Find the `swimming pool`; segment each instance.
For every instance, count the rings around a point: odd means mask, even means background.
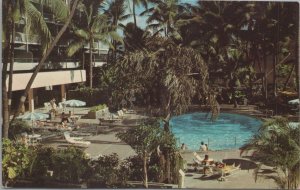
[[[170,121],[171,129],[180,143],[185,143],[189,150],[199,150],[200,145],[201,141],[208,145],[210,150],[218,150],[238,148],[242,146],[249,139],[255,134],[262,123],[261,121],[255,118],[243,115],[230,113],[220,113],[217,120],[213,122],[210,119],[210,115],[201,111],[196,113],[186,114],[174,117]]]

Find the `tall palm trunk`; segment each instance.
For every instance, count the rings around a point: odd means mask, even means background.
[[[133,3],[133,7],[132,12],[133,12],[134,24],[136,28],[137,26],[136,16],[135,9],[136,4],[135,6],[136,3],[135,0],[133,0],[132,3]]]
[[[288,77],[284,84],[283,90],[286,90],[287,88],[287,86],[291,78],[295,68],[297,64],[295,64],[297,63],[293,64],[293,66],[290,72],[289,73]]]
[[[276,68],[278,58],[277,53],[278,52],[274,52],[273,59],[273,92],[275,98],[277,94],[277,83]]]
[[[171,160],[170,156],[171,157],[170,153],[170,149],[168,147],[166,150],[166,171],[167,183],[171,183]]]
[[[147,159],[148,161],[147,153],[144,153],[143,164],[143,168],[144,178],[144,182],[143,180],[145,188],[148,188],[148,183],[147,168]]]
[[[93,40],[91,37],[89,44],[90,42],[89,57],[89,63],[90,61],[89,70],[89,87],[91,88],[93,87],[93,83],[92,79],[93,75],[93,69],[92,56],[92,52]]]
[[[3,136],[4,138],[8,138],[9,122],[9,111],[7,91],[6,79],[7,67],[7,61],[4,61],[3,64],[2,81],[2,100],[3,108],[2,106],[3,112],[3,130],[2,128]],[[4,53],[6,52],[5,50]]]
[[[267,72],[267,66],[266,53],[265,42],[265,38],[263,41],[263,56],[264,72],[264,82],[263,86],[264,84],[265,99],[267,102],[268,98],[268,87]]]
[[[9,116],[11,113],[11,109],[12,95],[12,91],[13,75],[14,58],[14,48],[15,32],[15,28],[14,19],[12,19],[12,30],[10,50],[10,56],[9,54],[10,60],[10,64],[9,75],[8,92],[8,110]]]
[[[300,80],[299,82],[300,78],[299,77],[300,73],[299,68],[300,70],[299,65],[299,55],[298,57],[299,49],[299,44],[297,43],[299,40],[299,35],[296,35],[295,51],[296,63],[295,62],[296,69],[295,67],[296,81],[296,86],[299,97],[300,99]]]
[[[6,18],[9,19],[4,22],[7,22],[7,30],[5,34],[5,38],[6,38],[4,46],[3,57],[4,57],[3,61],[2,80],[2,100],[3,120],[3,129],[2,127],[3,136],[4,138],[8,138],[9,122],[9,115],[8,102],[7,87],[6,83],[7,75],[7,71],[9,60],[10,50],[11,52],[10,39],[12,26],[13,24],[11,18]],[[10,15],[12,11],[12,4],[10,3],[8,3],[7,11],[7,15]]]
[[[21,96],[17,111],[15,113],[12,121],[19,115],[22,109],[22,105],[23,105],[26,99],[28,93],[39,71],[54,48],[63,34],[65,32],[71,21],[75,12],[75,10],[79,1],[80,0],[75,0],[75,2],[73,3],[71,11],[69,16],[66,22],[60,30],[56,37],[54,39],[50,46],[45,53],[34,71],[26,87],[22,96]]]

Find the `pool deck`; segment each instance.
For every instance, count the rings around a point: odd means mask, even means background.
[[[210,176],[204,177],[201,171],[195,171],[189,167],[185,172],[185,188],[208,189],[206,188],[215,189],[222,189],[226,188],[235,189],[274,189],[278,188],[273,179],[260,177],[255,183],[253,173],[255,168],[244,167],[234,175],[228,177],[226,181],[222,182]],[[129,129],[131,125],[136,124],[136,121],[145,117],[144,115],[132,114],[128,120],[125,120],[125,124],[117,126],[99,126],[100,131],[98,134],[98,127],[95,135],[94,131],[92,135],[84,138],[92,143],[83,150],[88,154],[93,157],[100,155],[108,155],[113,153],[117,153],[120,159],[124,159],[135,154],[134,150],[128,145],[117,139],[115,135],[117,131]],[[216,161],[218,161],[229,159],[235,159],[241,162],[250,162],[248,158],[239,156],[239,150],[224,150],[222,151],[211,151],[205,154],[207,154]],[[70,146],[62,137],[61,137],[48,141],[43,144],[53,147]],[[91,128],[92,132],[94,128],[89,125],[98,125],[99,121],[96,119],[84,119],[83,117],[78,122],[79,125],[86,125],[87,131]],[[184,159],[188,163],[193,163],[193,158],[192,151],[189,150],[181,153]],[[83,116],[88,112],[89,108],[75,108],[75,114]],[[275,174],[270,168],[266,168],[266,171],[270,172],[268,176],[274,176]],[[204,153],[198,153],[204,157]],[[176,188],[178,186],[174,185],[172,186]]]

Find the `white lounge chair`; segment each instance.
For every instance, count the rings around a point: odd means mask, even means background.
[[[87,145],[87,146],[91,144],[91,142],[87,141],[82,141],[83,138],[81,137],[71,137],[69,132],[64,132],[64,136],[67,141],[68,142],[72,144],[80,144]]]
[[[44,104],[44,108],[48,113],[50,111],[51,107],[49,102],[45,102]]]
[[[221,168],[217,167],[217,166],[213,168],[214,174],[215,172],[221,175],[221,177],[217,179],[220,181],[225,181],[226,177],[227,177],[234,174],[241,169],[240,166],[241,165],[235,166],[235,162],[233,165],[225,165],[225,166]]]
[[[201,157],[195,152],[193,152],[193,154],[197,161],[199,161],[200,163],[205,159]]]
[[[135,114],[138,113],[134,110],[132,110],[122,109],[123,112],[127,114]]]

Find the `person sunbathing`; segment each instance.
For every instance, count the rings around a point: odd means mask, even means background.
[[[203,174],[206,175],[208,169],[209,171],[210,167],[208,166],[210,166],[214,163],[213,159],[209,159],[209,156],[207,155],[205,155],[205,157],[202,161],[202,165],[204,165],[203,170]]]

